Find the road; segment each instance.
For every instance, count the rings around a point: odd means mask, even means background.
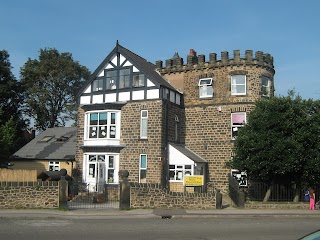
[[[257,217],[233,218],[228,217],[222,218],[181,218],[163,219],[159,218],[145,219],[97,219],[93,220],[83,219],[36,219],[32,220],[12,219],[0,219],[0,240],[33,240],[37,239],[54,240],[60,239],[75,240],[83,239],[96,240],[102,239],[141,240],[147,239],[162,240],[169,240],[178,239],[189,240],[193,239],[208,240],[219,240],[223,239],[234,240],[250,239],[259,240],[269,239],[276,240],[287,240],[297,239],[312,231],[320,229],[320,218],[299,218],[271,217],[263,218],[256,216]]]

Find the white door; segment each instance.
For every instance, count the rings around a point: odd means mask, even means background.
[[[105,184],[105,155],[88,155],[88,167],[87,178],[86,183],[87,181],[89,191],[92,192],[98,191],[99,192],[103,191]]]

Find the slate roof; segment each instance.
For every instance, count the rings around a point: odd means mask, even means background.
[[[180,144],[176,144],[170,143],[170,145],[177,149],[180,152],[192,160],[197,163],[207,163],[207,161],[189,149],[184,145]]]
[[[17,160],[21,159],[30,160],[75,160],[76,144],[76,127],[57,127],[55,128],[49,128],[37,136],[32,140],[12,155],[12,160]]]
[[[157,73],[155,65],[145,59],[122,46],[117,42],[116,46],[109,54],[92,74],[88,80],[84,85],[79,91],[77,95],[79,97],[87,87],[96,77],[99,73],[108,63],[114,55],[115,53],[119,52],[125,57],[135,66],[149,78],[155,85],[160,86],[164,86],[169,89],[179,92],[180,91],[170,84],[170,83]]]

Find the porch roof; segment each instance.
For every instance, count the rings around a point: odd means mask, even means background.
[[[186,147],[186,146],[182,144],[178,144],[170,143],[170,145],[176,149],[184,155],[196,163],[207,163],[207,161],[195,153],[191,150]]]

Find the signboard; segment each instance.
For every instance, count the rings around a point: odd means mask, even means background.
[[[246,172],[233,169],[232,172],[232,176],[239,182],[239,186],[242,187],[247,187],[247,176]]]
[[[200,175],[195,175],[191,176],[184,176],[184,185],[187,186],[203,186],[204,184],[204,176]]]

